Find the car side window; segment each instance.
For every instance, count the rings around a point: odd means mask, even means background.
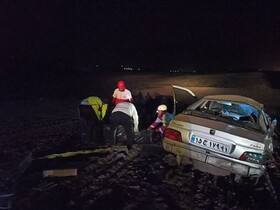
[[[259,124],[263,130],[267,132],[268,131],[269,123],[266,117],[264,112],[261,112],[259,116]]]
[[[269,129],[271,125],[272,121],[271,123],[271,119],[269,115],[264,112],[265,120],[267,127],[267,129]]]

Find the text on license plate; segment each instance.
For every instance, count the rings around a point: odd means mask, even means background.
[[[230,151],[230,146],[225,144],[223,144],[219,142],[212,141],[198,137],[194,135],[192,135],[191,138],[190,142],[196,144],[209,148],[225,153],[229,153]]]

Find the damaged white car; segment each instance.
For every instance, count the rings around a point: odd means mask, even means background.
[[[243,177],[249,177],[257,182],[266,170],[266,162],[272,158],[273,150],[273,141],[274,131],[277,121],[272,119],[264,112],[264,105],[250,98],[237,95],[214,95],[206,96],[198,100],[193,92],[188,89],[177,86],[173,86],[174,108],[174,114],[177,114],[167,128],[163,142],[163,146],[165,151],[172,153],[176,156],[178,163],[183,165],[190,164],[195,168],[201,171],[220,176],[226,176],[233,175],[235,181],[241,181]],[[195,100],[188,106],[189,100],[191,97]]]

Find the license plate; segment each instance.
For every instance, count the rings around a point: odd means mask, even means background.
[[[210,140],[198,137],[199,136],[192,135],[191,139],[190,140],[191,143],[199,145],[204,147],[209,148],[213,150],[219,151],[227,154],[230,152],[230,146],[219,142],[217,142]]]

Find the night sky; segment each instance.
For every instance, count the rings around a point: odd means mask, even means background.
[[[158,70],[175,68],[204,70],[223,69],[251,69],[280,70],[280,1],[242,0],[181,1],[147,0],[107,0],[85,1],[30,1],[20,0],[16,1],[2,0],[0,4],[0,60],[2,67],[8,70],[12,68],[17,69],[36,68],[45,66],[81,68],[87,65],[116,66],[124,65],[131,66],[136,66]]]

